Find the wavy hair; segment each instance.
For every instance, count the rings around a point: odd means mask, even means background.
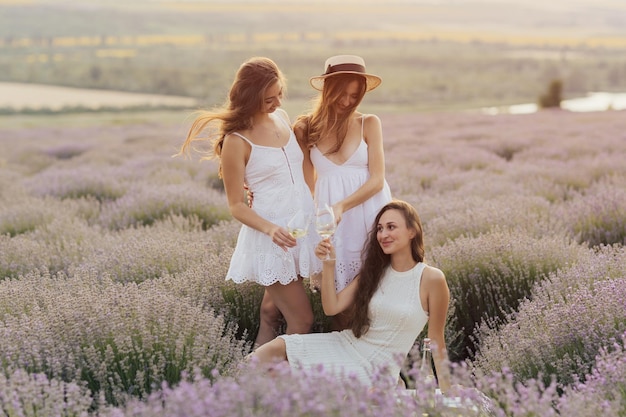
[[[342,145],[346,135],[350,119],[365,95],[367,86],[365,77],[361,75],[348,73],[334,75],[325,79],[323,88],[318,97],[311,114],[301,116],[296,120],[296,124],[302,125],[305,135],[303,143],[308,148],[315,146],[321,139],[330,135],[335,134],[337,138],[337,142],[326,154],[330,154],[338,152]],[[338,114],[336,110],[336,103],[344,92],[347,85],[355,79],[358,83],[358,99],[346,114]]]
[[[412,258],[416,262],[422,262],[424,258],[424,244],[422,224],[418,214],[414,207],[402,200],[393,200],[382,208],[378,213],[368,236],[367,242],[363,250],[363,261],[359,275],[359,280],[354,302],[351,311],[351,328],[357,339],[367,332],[370,326],[369,305],[371,299],[378,288],[385,272],[391,261],[391,256],[383,252],[377,238],[378,226],[381,217],[387,210],[397,210],[401,212],[405,220],[407,228],[416,231],[415,237],[410,242]]]
[[[211,140],[213,153],[204,158],[220,158],[224,139],[229,134],[233,132],[251,129],[253,125],[253,116],[262,110],[265,96],[267,89],[278,82],[282,85],[284,95],[286,88],[286,79],[278,67],[271,59],[264,57],[253,57],[242,64],[239,68],[229,92],[228,99],[223,106],[209,111],[199,111],[187,134],[186,139],[181,148],[179,154],[188,153],[193,141],[204,140]],[[200,137],[201,133],[215,122],[217,126],[211,130],[207,137]],[[221,162],[220,164],[220,177],[221,175]]]

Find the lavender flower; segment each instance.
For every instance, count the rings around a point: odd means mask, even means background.
[[[240,360],[247,346],[233,337],[234,329],[227,326],[223,318],[209,309],[162,290],[156,281],[147,281],[141,285],[116,283],[88,271],[76,271],[74,276],[33,274],[0,283],[0,362],[8,372],[21,368],[69,381],[83,381],[95,393],[102,391],[108,403],[123,403],[128,396],[144,397],[163,381],[177,382],[182,371],[199,369],[207,375],[216,368],[227,372]]]
[[[465,334],[463,346],[470,348],[470,355],[476,347],[475,342],[472,338],[475,328],[484,320],[492,320],[496,323],[504,319],[507,313],[515,311],[520,301],[529,296],[534,284],[546,278],[550,273],[575,263],[578,258],[586,253],[585,249],[561,237],[550,237],[536,238],[525,234],[520,231],[502,230],[495,228],[493,232],[481,235],[474,238],[462,237],[450,242],[443,246],[432,248],[430,258],[434,264],[445,272],[450,288],[451,296],[454,300],[457,330]],[[450,352],[453,358],[457,355],[464,359],[466,352]]]
[[[0,409],[6,417],[21,416],[25,417],[50,416],[85,417],[89,415],[89,410],[92,406],[93,400],[89,391],[82,386],[73,382],[63,382],[56,379],[49,379],[45,374],[39,373],[28,374],[24,369],[18,369],[6,375],[0,372]]]
[[[537,377],[541,374],[547,377],[555,375],[560,386],[572,385],[590,371],[599,352],[620,338],[626,328],[626,251],[621,246],[603,248],[573,267],[553,274],[550,279],[538,285],[533,292],[532,299],[522,303],[518,311],[509,317],[509,322],[503,326],[482,326],[480,338],[480,351],[474,364],[483,370],[492,371],[508,367],[519,381]]]

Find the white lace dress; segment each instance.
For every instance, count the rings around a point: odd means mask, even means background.
[[[307,236],[298,239],[298,245],[286,252],[274,243],[270,236],[245,225],[241,227],[226,279],[239,283],[252,281],[264,286],[268,286],[278,282],[284,285],[296,280],[300,276],[305,278],[321,270],[321,262],[314,256],[314,249],[319,239],[314,227],[314,205],[310,190],[305,182],[302,169],[303,154],[290,127],[290,139],[284,147],[272,147],[256,145],[242,135],[235,134],[249,143],[252,149],[245,171],[245,180],[254,196],[253,209],[262,217],[278,225],[286,227],[288,222],[299,209],[312,215]]]
[[[337,378],[349,382],[353,377],[368,385],[372,385],[376,370],[382,366],[387,366],[390,384],[397,382],[401,367],[400,361],[405,359],[417,338],[428,321],[428,316],[421,304],[419,293],[422,272],[427,264],[419,263],[409,271],[397,272],[388,266],[380,286],[371,299],[369,312],[371,321],[369,331],[357,339],[349,328],[340,332],[284,335],[278,336],[285,340],[287,356],[291,367],[297,369],[310,369],[322,366],[325,371],[335,374]]]

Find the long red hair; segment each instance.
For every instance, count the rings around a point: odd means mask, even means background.
[[[303,143],[308,148],[315,146],[322,138],[335,135],[337,139],[335,144],[326,154],[330,154],[338,152],[342,145],[346,135],[351,117],[354,113],[361,102],[366,92],[367,86],[365,77],[360,75],[347,73],[348,74],[339,74],[325,78],[323,88],[314,106],[314,110],[310,114],[301,116],[296,121],[296,126],[300,126],[305,133]],[[344,92],[347,85],[355,79],[358,83],[358,98],[355,103],[346,113],[338,114],[336,110],[336,103]]]
[[[188,132],[186,139],[181,148],[179,154],[187,153],[192,146],[192,142],[200,140],[211,140],[213,153],[206,158],[220,157],[223,143],[225,136],[233,132],[248,130],[253,127],[253,116],[262,110],[266,90],[277,82],[281,83],[284,95],[286,88],[286,80],[279,68],[271,59],[264,57],[253,57],[242,64],[237,72],[233,83],[230,89],[228,99],[223,106],[212,110],[198,112],[197,116]],[[209,133],[207,137],[200,137],[201,133],[214,122],[218,123],[216,128]]]

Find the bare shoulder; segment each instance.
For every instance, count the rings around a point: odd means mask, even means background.
[[[364,138],[365,142],[369,145],[374,144],[382,145],[382,129],[381,122],[378,116],[374,114],[362,114],[363,120],[363,130]]]
[[[227,134],[224,137],[224,144],[228,143],[226,142],[233,143],[240,143],[245,142],[242,138],[239,133],[232,132]]]
[[[306,118],[301,116],[296,119],[293,125],[293,129],[296,134],[300,134],[304,132],[306,128],[307,120]]]
[[[431,266],[427,264],[422,274],[422,279],[427,283],[431,283],[435,285],[440,285],[444,284],[447,285],[445,276],[443,272],[439,269]]]
[[[450,292],[444,273],[440,269],[427,265],[422,274],[422,286],[427,294],[429,309],[431,313],[436,310],[432,309],[436,306],[447,306],[449,302]]]
[[[367,127],[372,126],[376,127],[381,125],[381,121],[379,117],[375,114],[362,114],[361,117],[363,118],[364,126],[366,129]]]
[[[371,139],[380,138],[382,130],[382,125],[379,117],[374,114],[365,114],[361,117],[363,117],[363,130],[366,139]]]
[[[244,152],[251,147],[242,137],[237,134],[233,133],[228,133],[224,138],[222,149],[222,157],[232,152],[239,153]]]
[[[307,138],[308,133],[309,115],[299,115],[296,119],[293,125],[293,130],[297,140],[303,150],[309,148],[308,137]]]

